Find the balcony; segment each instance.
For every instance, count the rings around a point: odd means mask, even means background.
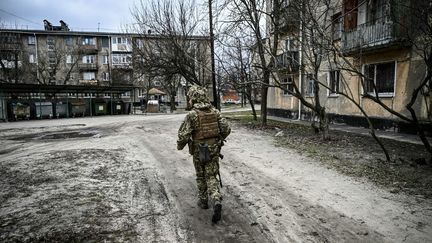
[[[390,21],[380,22],[368,23],[357,26],[357,28],[352,30],[342,32],[342,51],[347,54],[352,53],[358,51],[366,52],[378,49],[387,48],[393,46],[398,46],[405,45],[403,35],[404,31],[402,31],[400,26]]]
[[[97,70],[98,68],[97,63],[78,63],[78,67],[79,69],[84,71],[85,70]]]
[[[83,80],[79,80],[79,84],[82,85],[98,85],[98,80],[94,79],[89,80],[81,79]]]
[[[118,69],[129,70],[133,68],[132,65],[133,64],[125,63],[120,63],[116,64],[113,64],[112,67],[114,69]]]
[[[84,45],[80,45],[80,48],[79,46],[81,52],[85,54],[91,54],[98,53],[99,49],[98,51],[98,46],[95,44],[82,44]]]
[[[281,13],[281,16],[278,23],[278,27],[280,31],[287,31],[299,25],[299,13],[293,6],[289,5],[288,5],[284,7]]]
[[[297,51],[288,51],[283,53],[276,56],[275,65],[276,69],[280,72],[290,73],[294,73],[299,71],[299,52]]]

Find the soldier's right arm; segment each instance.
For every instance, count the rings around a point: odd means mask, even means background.
[[[177,149],[180,150],[182,150],[185,146],[189,142],[192,137],[192,133],[194,128],[192,120],[192,116],[191,112],[187,115],[186,115],[185,119],[181,125],[178,131]]]

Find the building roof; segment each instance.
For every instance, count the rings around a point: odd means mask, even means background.
[[[1,29],[1,32],[6,33],[26,34],[35,35],[49,35],[72,36],[89,36],[100,37],[121,36],[138,37],[152,39],[158,39],[165,38],[165,36],[156,34],[131,33],[127,33],[105,32],[98,32],[76,31],[67,31],[55,30],[57,31],[49,30],[42,30],[12,29]],[[210,40],[210,36],[196,35],[192,35],[188,38],[196,40]]]

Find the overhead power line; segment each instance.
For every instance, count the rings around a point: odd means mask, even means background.
[[[39,23],[33,21],[17,15],[8,11],[4,10],[5,9],[0,9],[0,11],[1,11],[10,15],[18,18],[31,23],[38,25],[42,25],[43,24]]]

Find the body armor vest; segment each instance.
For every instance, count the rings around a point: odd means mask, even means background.
[[[197,112],[198,118],[198,123],[197,129],[193,135],[193,139],[196,140],[208,139],[213,138],[218,138],[219,136],[219,127],[216,113],[210,110],[206,111],[198,110],[194,110]]]

